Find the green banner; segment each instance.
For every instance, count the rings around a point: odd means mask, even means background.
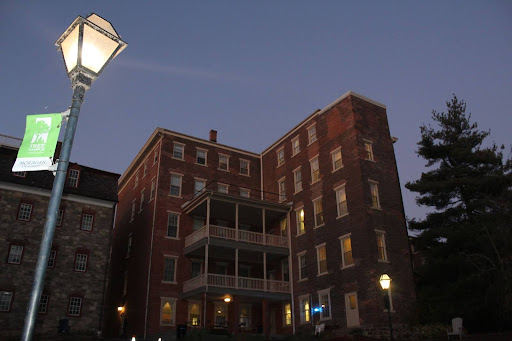
[[[28,115],[26,119],[26,129],[22,144],[19,149],[16,161],[12,169],[13,172],[27,171],[48,170],[53,163],[53,159],[59,135],[62,119],[62,113],[50,114]]]

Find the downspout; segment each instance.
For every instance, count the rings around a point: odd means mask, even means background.
[[[290,210],[287,214],[287,226],[288,244],[289,254],[288,259],[289,273],[289,277],[291,293],[291,302],[292,322],[292,331],[294,336],[295,334],[295,329],[294,302],[293,269],[292,263],[291,244],[291,237],[290,216],[290,212],[292,208],[290,206]]]
[[[162,157],[161,148],[162,150],[162,142],[163,138],[161,134],[159,145],[159,151],[157,169],[157,173],[155,186],[154,203],[154,207],[152,227],[150,250],[148,269],[147,289],[146,296],[145,318],[144,323],[144,339],[146,339],[147,330],[148,308],[149,298],[150,284],[151,270],[152,260],[153,246],[154,234],[156,215],[157,204],[158,192],[159,174],[160,170],[160,165]]]

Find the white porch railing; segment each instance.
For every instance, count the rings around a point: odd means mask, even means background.
[[[185,247],[187,247],[202,239],[207,237],[207,231],[206,226],[205,226],[200,229],[194,232],[185,238]]]
[[[240,277],[231,276],[214,274],[204,274],[183,283],[183,292],[190,291],[207,285],[210,286],[237,289],[284,293],[290,293],[290,283],[288,282],[272,280],[266,280],[258,278]],[[238,286],[235,285],[238,281]]]
[[[210,237],[219,238],[229,240],[237,240],[236,229],[213,225],[209,225],[209,232],[206,227],[206,226],[194,232],[185,238],[185,248],[208,236],[208,232]],[[265,235],[262,233],[242,230],[238,230],[238,241],[256,244],[280,247],[287,247],[287,238],[279,235]]]

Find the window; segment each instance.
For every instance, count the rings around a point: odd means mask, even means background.
[[[82,253],[76,253],[74,269],[74,271],[79,272],[85,272],[87,268],[88,256],[88,254]]]
[[[178,237],[179,215],[175,213],[170,212],[168,215],[167,233],[167,237],[174,238],[178,238]]]
[[[385,262],[387,262],[387,254],[385,240],[385,232],[383,231],[375,230],[376,232],[377,241],[378,253],[378,261]]]
[[[131,233],[128,235],[127,246],[127,250],[125,258],[129,258],[131,256],[133,241],[133,233]]]
[[[177,174],[171,174],[171,182],[170,195],[173,196],[179,197],[181,196],[181,192],[182,176]]]
[[[193,326],[199,326],[200,322],[201,311],[201,302],[189,301],[188,310],[188,319],[189,323]]]
[[[285,303],[283,307],[283,315],[284,317],[283,322],[284,326],[290,326],[292,323],[292,316],[291,307],[291,303]]]
[[[217,186],[217,190],[219,193],[223,193],[228,194],[229,190],[229,186],[225,184],[218,183]]]
[[[11,291],[0,291],[0,311],[4,311],[5,312],[10,311],[13,294],[13,292]]]
[[[284,148],[282,147],[281,149],[277,150],[277,165],[280,166],[285,163],[284,152]]]
[[[176,259],[175,257],[165,256],[164,273],[163,281],[166,282],[170,282],[174,283],[176,281],[175,278],[176,263]]]
[[[206,181],[205,180],[197,179],[195,181],[194,190],[194,194],[200,193],[201,192],[205,189],[206,183]]]
[[[251,325],[251,316],[252,308],[251,304],[242,304],[241,303],[240,308],[239,322],[242,329],[249,329]]]
[[[57,218],[56,222],[56,226],[62,226],[63,221],[64,211],[63,209],[59,209]]]
[[[24,178],[26,177],[26,172],[24,171],[20,171],[22,172],[15,172],[11,173],[13,174],[13,176]]]
[[[335,171],[339,169],[343,166],[342,161],[341,147],[331,153],[332,159],[333,171]]]
[[[308,137],[309,145],[317,140],[316,130],[316,126],[314,124],[307,129],[308,133]]]
[[[326,289],[318,292],[318,296],[319,304],[321,308],[320,315],[320,320],[327,320],[331,319],[331,315],[330,294],[330,289]]]
[[[314,183],[320,179],[319,165],[318,160],[318,156],[310,160],[311,174],[311,179],[312,183]]]
[[[24,246],[11,244],[10,247],[8,257],[8,263],[11,264],[21,264],[23,255]]]
[[[154,152],[153,161],[153,165],[157,163],[158,159],[158,150],[155,150]]]
[[[184,147],[186,146],[180,143],[174,142],[173,147],[173,155],[172,157],[176,159],[183,160],[184,158]]]
[[[81,310],[82,301],[82,297],[71,296],[69,300],[68,315],[71,316],[80,316]]]
[[[380,203],[378,189],[378,183],[376,182],[371,181],[369,182],[371,195],[372,205],[371,207],[375,209],[380,209]]]
[[[300,152],[300,147],[299,136],[298,136],[291,140],[292,148],[292,156],[294,156]]]
[[[317,259],[318,271],[318,275],[322,275],[327,273],[327,266],[326,249],[326,245],[325,243],[316,247],[317,251]]]
[[[82,214],[81,230],[86,231],[92,231],[93,227],[94,216],[91,214]]]
[[[38,311],[38,313],[43,314],[47,313],[48,309],[49,295],[43,294],[40,297]]]
[[[19,209],[18,216],[18,220],[25,221],[30,221],[31,218],[32,206],[33,208],[32,204],[26,203],[21,203]]]
[[[135,176],[134,183],[134,187],[135,189],[138,185],[139,177],[138,171]]]
[[[287,236],[287,220],[286,218],[282,218],[280,221],[280,235],[283,236]]]
[[[282,275],[282,280],[286,282],[289,282],[290,278],[289,277],[289,267],[288,260],[286,259],[281,261]]]
[[[202,271],[202,261],[192,261],[191,270],[191,278],[195,278],[201,275]]]
[[[146,160],[144,164],[143,173],[143,178],[147,175],[148,169],[148,161]]]
[[[304,210],[305,209],[301,208],[296,211],[297,230],[297,235],[301,235],[301,234],[305,233],[304,214]]]
[[[366,141],[364,142],[365,148],[365,159],[370,161],[374,161],[374,157],[373,153],[372,142],[368,141]]]
[[[309,323],[310,321],[310,308],[309,295],[304,295],[299,298],[300,310],[300,323]]]
[[[219,169],[222,170],[229,171],[229,156],[221,154],[219,154]]]
[[[286,190],[285,181],[285,177],[284,177],[279,180],[278,181],[279,197],[279,201],[281,202],[285,200],[286,200]]]
[[[175,326],[175,307],[176,299],[174,298],[161,298],[160,324],[163,325]]]
[[[240,196],[242,197],[249,198],[250,196],[250,190],[248,189],[240,188]]]
[[[241,158],[240,163],[240,174],[249,176],[250,175],[249,171],[250,167],[250,162],[246,160],[242,160]]]
[[[54,268],[56,263],[56,259],[57,251],[56,249],[52,249],[50,252],[47,265],[48,268]]]
[[[196,231],[204,227],[205,224],[204,219],[203,217],[195,216],[193,218],[193,231]]]
[[[196,163],[202,165],[206,165],[207,163],[207,151],[203,149],[197,149],[196,156]]]
[[[324,224],[323,213],[322,200],[323,199],[319,198],[314,201],[313,200],[314,211],[315,227],[318,227],[323,225]]]
[[[78,187],[78,183],[80,172],[79,170],[73,169],[69,169],[68,174],[66,185],[70,187]]]
[[[295,193],[302,191],[302,180],[301,169],[300,167],[293,171],[294,175],[294,183]]]
[[[140,213],[143,209],[143,206],[145,198],[145,190],[144,188],[141,192],[141,196],[140,200],[139,211]]]
[[[347,201],[346,196],[345,185],[343,185],[335,189],[336,194],[337,212],[337,216],[338,218],[344,216],[348,214]]]
[[[344,236],[340,237],[341,245],[342,268],[348,267],[354,265],[351,242],[351,235],[349,234]]]
[[[154,199],[155,195],[156,185],[156,178],[153,178],[151,182],[150,199],[150,201]]]
[[[136,204],[136,200],[135,198],[132,202],[131,213],[130,222],[134,220],[135,212]]]
[[[298,271],[299,276],[299,280],[303,280],[307,279],[307,275],[306,258],[306,251],[303,252],[297,255],[298,259],[298,263],[299,273]]]

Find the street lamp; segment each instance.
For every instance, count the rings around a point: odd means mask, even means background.
[[[111,60],[117,56],[127,45],[121,38],[110,23],[96,14],[91,14],[86,18],[78,16],[55,44],[62,53],[68,76],[71,80],[73,93],[71,106],[51,195],[35,271],[33,286],[25,319],[22,341],[28,341],[32,339],[39,300],[43,286],[49,256],[66,176],[80,109],[85,93]]]
[[[385,301],[385,305],[387,309],[389,321],[390,335],[391,340],[393,340],[393,333],[391,317],[390,310],[391,309],[390,304],[389,290],[391,281],[392,281],[390,277],[386,274],[384,274],[380,276],[380,280],[379,281],[382,288],[386,292],[386,296],[384,297]]]

